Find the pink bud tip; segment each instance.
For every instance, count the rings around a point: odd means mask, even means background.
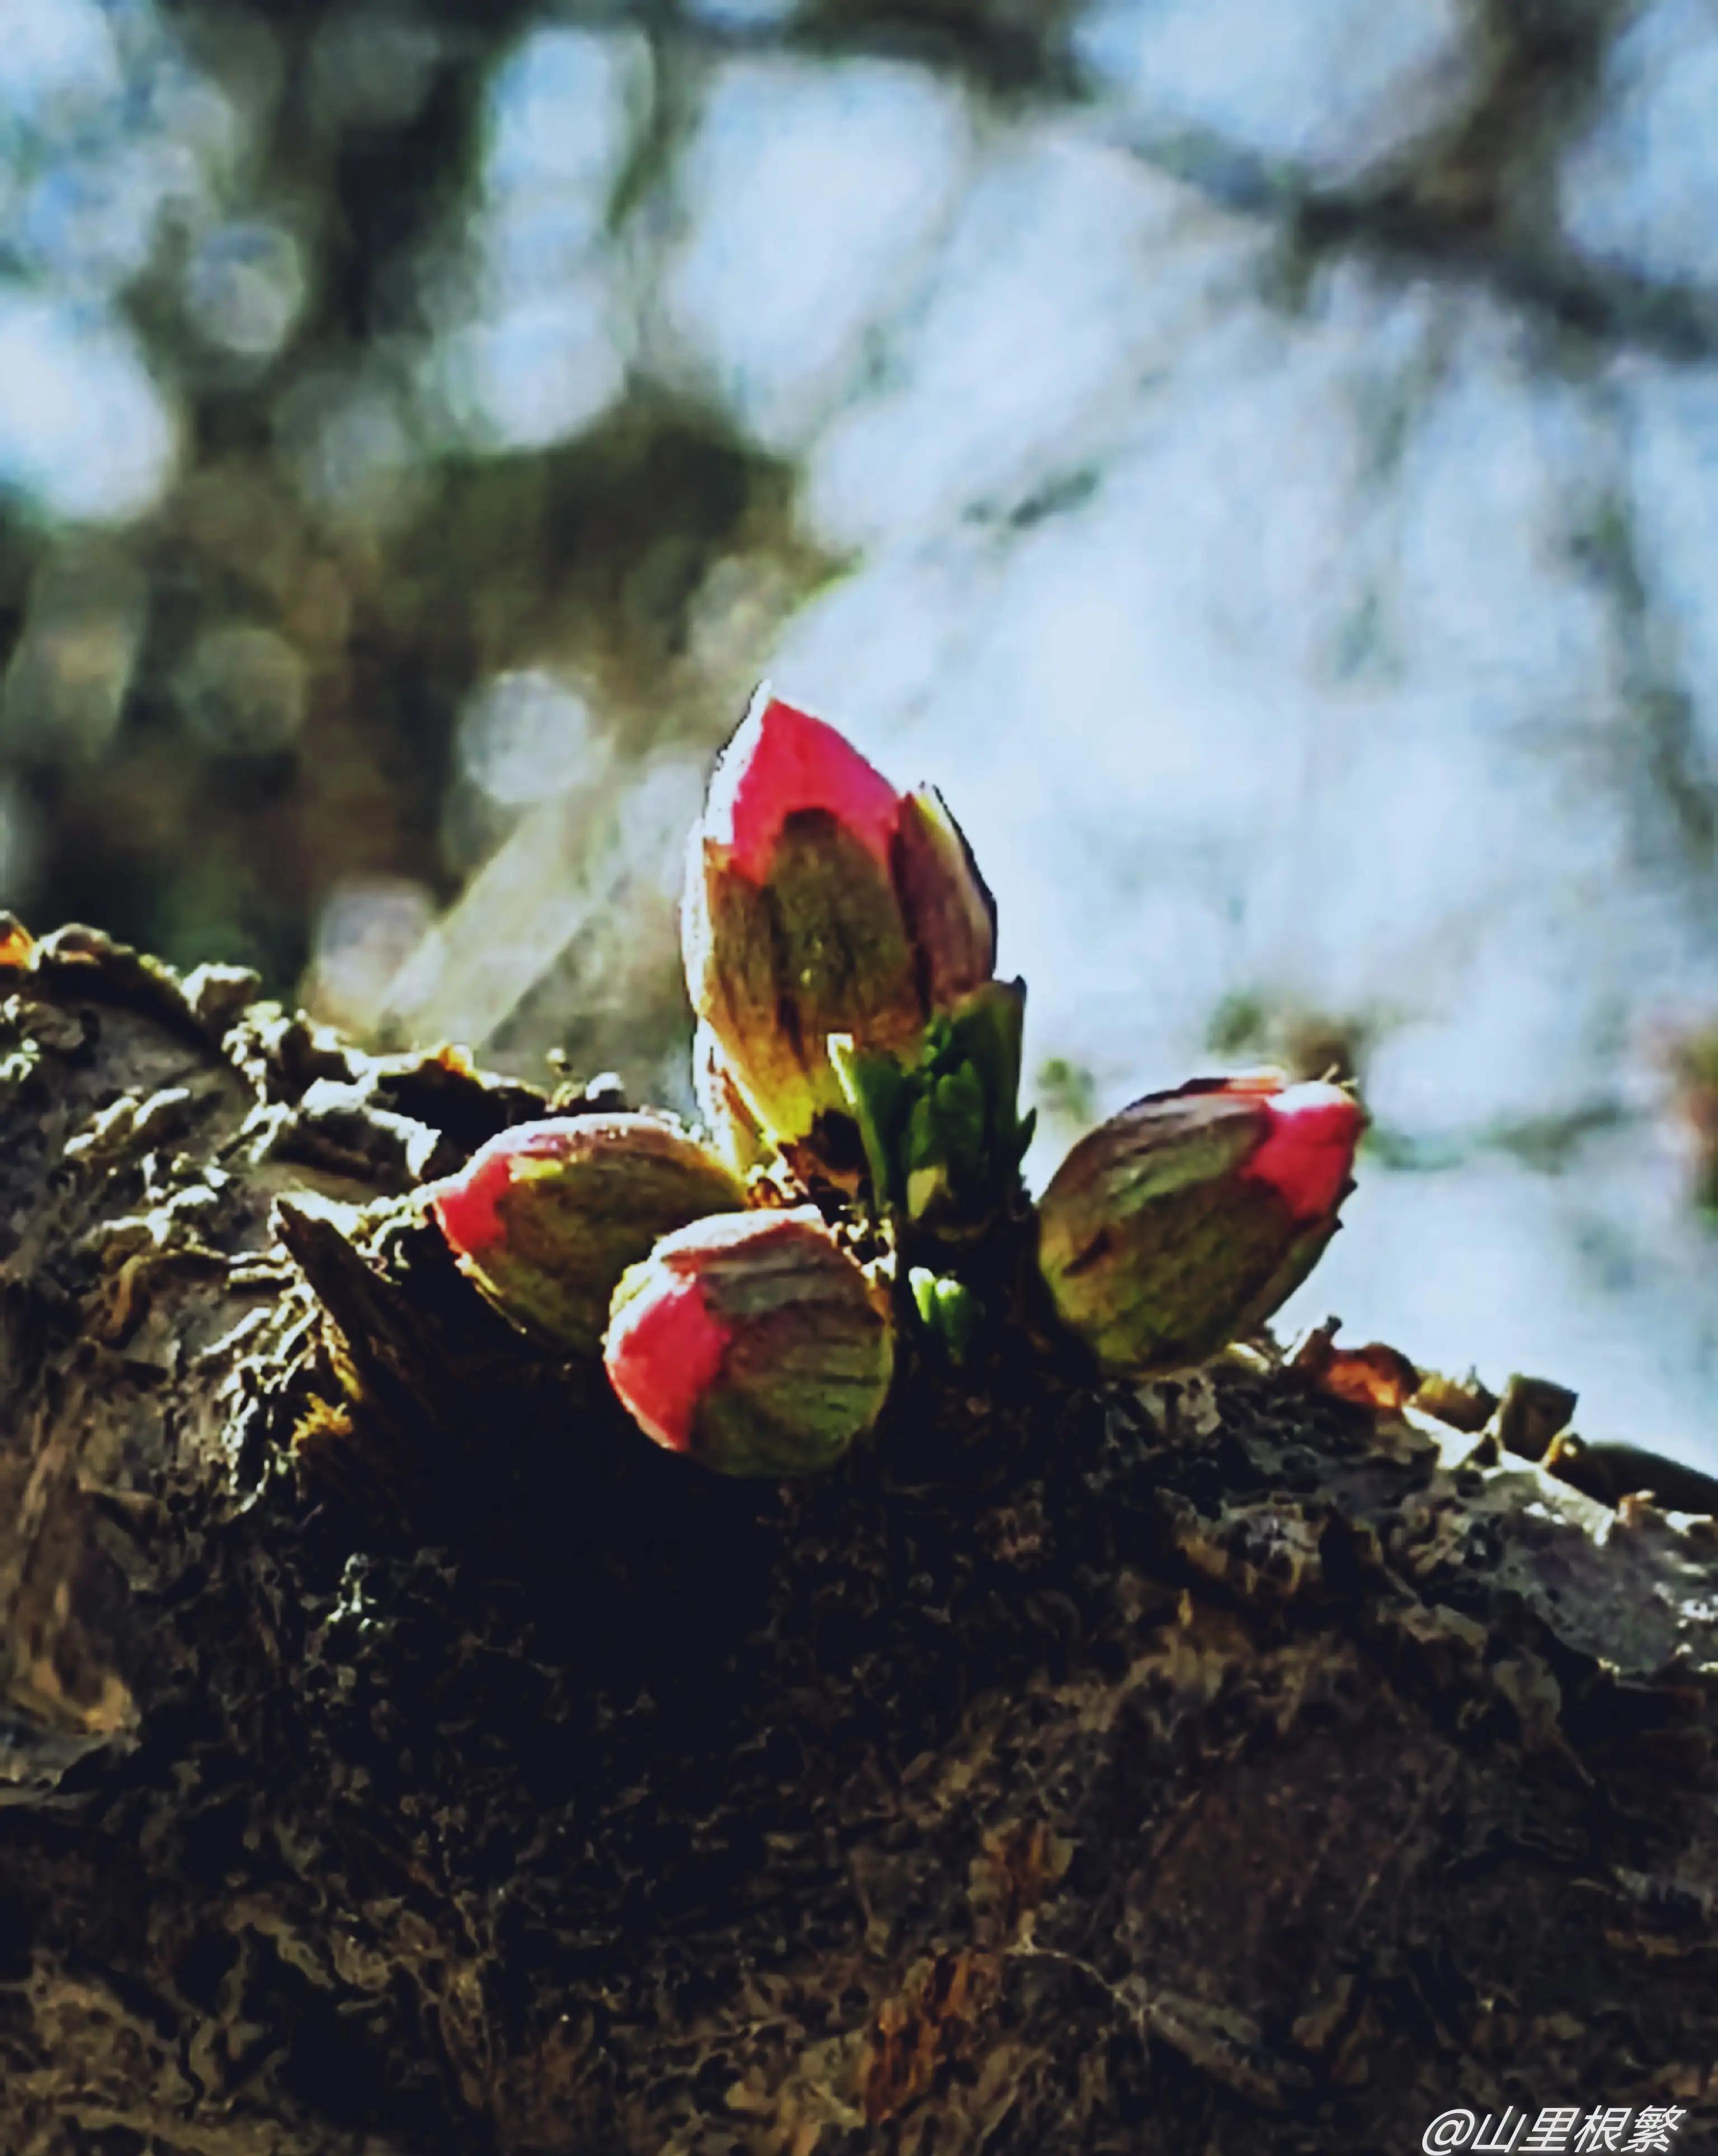
[[[1240,1171],[1244,1177],[1265,1182],[1278,1191],[1295,1219],[1311,1219],[1334,1209],[1347,1182],[1364,1118],[1356,1101],[1339,1086],[1326,1082],[1308,1082],[1289,1086],[1261,1100],[1269,1122],[1265,1137]],[[1245,1091],[1260,1090],[1241,1081]]]
[[[558,1118],[500,1133],[482,1146],[458,1175],[438,1186],[432,1199],[433,1211],[450,1246],[459,1254],[474,1256],[505,1239],[506,1230],[498,1205],[513,1180],[513,1163],[521,1158],[554,1153],[563,1142],[567,1125]]]
[[[758,699],[725,753],[711,786],[705,827],[709,836],[726,847],[734,869],[754,883],[763,883],[787,818],[805,809],[824,809],[887,870],[900,814],[900,798],[889,783],[833,727],[777,700]]]
[[[731,1335],[709,1310],[697,1280],[665,1272],[660,1282],[634,1299],[610,1327],[605,1349],[605,1363],[613,1389],[648,1435],[671,1451],[684,1452],[690,1444],[694,1415],[706,1389],[719,1377]]]

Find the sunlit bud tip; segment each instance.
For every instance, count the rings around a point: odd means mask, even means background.
[[[899,819],[900,798],[887,781],[833,726],[770,696],[762,690],[722,757],[713,779],[703,829],[706,838],[726,848],[732,866],[760,885],[767,877],[787,819],[808,809],[827,812],[887,869]]]
[[[1259,1097],[1269,1122],[1265,1136],[1241,1171],[1247,1178],[1265,1183],[1276,1190],[1296,1219],[1311,1219],[1333,1211],[1351,1176],[1355,1151],[1366,1119],[1354,1097],[1336,1084],[1308,1081]]]

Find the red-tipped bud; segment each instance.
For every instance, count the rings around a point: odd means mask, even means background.
[[[761,692],[719,763],[706,798],[706,834],[724,849],[733,870],[757,886],[767,883],[790,819],[808,811],[829,816],[885,873],[889,871],[900,802],[887,782],[832,726]]]
[[[831,1235],[814,1208],[703,1219],[662,1239],[644,1261],[629,1269],[616,1292],[605,1347],[605,1364],[616,1392],[643,1429],[659,1444],[729,1475],[791,1476],[828,1466],[874,1423],[887,1394],[893,1363],[893,1332],[886,1299]]]
[[[683,916],[684,953],[692,1004],[713,1035],[726,1071],[758,1126],[783,1146],[810,1138],[820,1115],[849,1111],[826,1046],[830,1034],[849,1035],[859,1052],[888,1051],[911,1058],[926,1022],[991,977],[994,959],[994,908],[956,824],[934,793],[899,794],[832,726],[761,692],[719,762],[692,844]]]
[[[1039,1264],[1059,1317],[1109,1370],[1139,1375],[1194,1364],[1262,1323],[1305,1278],[1336,1229],[1365,1116],[1351,1096],[1334,1084],[1288,1085],[1272,1076],[1196,1083],[1136,1101],[1074,1146],[1052,1180],[1040,1206]]]
[[[598,1352],[613,1290],[628,1266],[646,1255],[659,1236],[709,1214],[737,1211],[744,1193],[734,1175],[702,1145],[665,1120],[635,1113],[546,1120],[503,1132],[480,1149],[460,1173],[429,1188],[431,1209],[461,1269],[506,1316],[561,1347],[592,1356]]]
[[[1295,1220],[1309,1221],[1332,1214],[1351,1183],[1351,1168],[1364,1118],[1353,1096],[1337,1085],[1309,1081],[1259,1096],[1267,1121],[1265,1137],[1240,1171],[1246,1178],[1268,1184],[1275,1190]]]

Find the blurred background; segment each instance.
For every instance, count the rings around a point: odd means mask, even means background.
[[[1580,1389],[1582,1430],[1718,1458],[1718,9],[1710,0],[647,0],[604,8],[495,0],[0,0],[0,898],[38,930],[83,918],[180,962],[236,960],[373,1043],[453,1038],[538,1078],[551,1048],[653,1098],[689,1102],[674,919],[685,827],[756,679],[838,721],[897,780],[943,787],[1000,898],[1004,970],[1027,974],[1038,1182],[1080,1128],[1147,1087],[1254,1060],[1360,1076],[1377,1122],[1347,1226],[1287,1322],[1326,1314],[1450,1371],[1532,1369]]]

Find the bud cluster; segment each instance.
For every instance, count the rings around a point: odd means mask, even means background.
[[[1199,1081],[1136,1101],[1074,1147],[1044,1193],[1033,1237],[1018,1173],[1031,1124],[1018,1111],[1023,984],[995,978],[996,909],[959,828],[934,792],[897,793],[833,727],[762,692],[719,763],[692,839],[682,922],[687,983],[697,1020],[694,1083],[709,1143],[660,1116],[613,1113],[549,1119],[501,1134],[428,1197],[459,1265],[500,1310],[562,1353],[603,1360],[615,1394],[654,1441],[726,1473],[784,1476],[827,1466],[877,1420],[895,1365],[895,1309],[960,1361],[987,1313],[962,1274],[961,1254],[1012,1223],[1032,1261],[1022,1297],[1109,1372],[1140,1375],[1194,1363],[1260,1323],[1305,1276],[1336,1226],[1364,1117],[1344,1089],[1265,1077]],[[771,1165],[830,1209],[859,1195],[900,1260],[898,1298],[852,1256],[816,1205],[755,1209],[753,1171]]]

